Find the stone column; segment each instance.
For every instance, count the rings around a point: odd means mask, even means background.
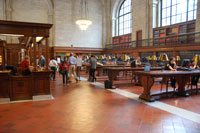
[[[196,17],[196,22],[195,26],[196,26],[195,30],[196,32],[200,32],[200,0],[198,0],[197,6],[197,10],[196,14],[197,12]],[[196,42],[200,42],[200,34],[196,34],[195,36],[195,40]]]
[[[11,21],[12,19],[12,13],[13,11],[11,7],[11,1],[10,0],[6,0],[5,5],[5,19]],[[12,43],[12,41],[11,37],[6,37],[7,44],[8,43]]]

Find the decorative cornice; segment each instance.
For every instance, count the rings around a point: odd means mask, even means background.
[[[64,47],[54,46],[56,47],[52,47],[52,48],[54,52],[54,53],[59,52],[72,52],[77,53],[75,52],[80,53],[103,53],[105,49],[101,48],[97,48],[83,47]]]

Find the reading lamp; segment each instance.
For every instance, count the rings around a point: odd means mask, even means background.
[[[164,63],[165,66],[165,62],[170,60],[168,58],[168,57],[166,53],[162,53],[159,58],[159,60],[163,62],[162,67]]]
[[[87,56],[88,55],[84,56],[84,59],[88,60],[90,58]]]
[[[156,55],[153,55],[152,58],[154,67],[156,65],[156,61],[157,59]]]
[[[107,60],[111,60],[111,56],[107,56]]]
[[[181,61],[180,57],[181,56],[176,56],[176,62],[178,66],[180,59]]]
[[[102,55],[100,55],[99,59],[102,60],[104,59],[104,56]]]
[[[2,64],[2,56],[0,54],[0,64]]]
[[[199,61],[199,55],[196,54],[193,58],[194,61]]]
[[[166,53],[164,53],[160,55],[159,59],[162,61],[169,61],[168,57]]]
[[[145,58],[149,61],[152,59],[150,58],[152,57],[148,56]]]
[[[122,58],[122,60],[126,61],[130,59],[130,57],[126,55],[123,55]]]

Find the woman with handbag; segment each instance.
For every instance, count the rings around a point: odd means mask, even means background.
[[[66,84],[68,84],[68,78],[69,80],[68,73],[69,65],[68,58],[66,57],[64,57],[64,61],[62,63],[61,61],[60,67],[61,65],[61,69],[60,73],[62,74],[63,78],[63,85]]]

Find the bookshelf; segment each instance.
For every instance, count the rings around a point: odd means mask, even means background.
[[[172,36],[177,35],[188,33],[195,32],[195,20],[191,21],[181,23],[168,26],[156,28],[153,29],[153,33],[154,45],[173,44],[171,43],[176,44],[182,44],[187,43],[194,42],[195,38],[195,36],[193,35],[189,36],[185,37],[187,36],[179,37],[180,38],[175,37],[163,39],[160,37],[168,37]]]
[[[160,37],[165,37],[166,35],[166,29],[164,28],[158,28],[154,29],[153,33],[154,31],[153,37],[155,40],[154,41],[154,45],[164,44],[165,42],[165,40],[164,39],[160,39]]]
[[[115,47],[120,47],[123,46],[121,47],[126,47],[130,44],[124,42],[130,42],[131,40],[131,35],[133,34],[125,34],[127,35],[113,37],[112,40],[112,44],[116,44],[112,46]],[[119,43],[126,43],[124,44],[117,44]]]

